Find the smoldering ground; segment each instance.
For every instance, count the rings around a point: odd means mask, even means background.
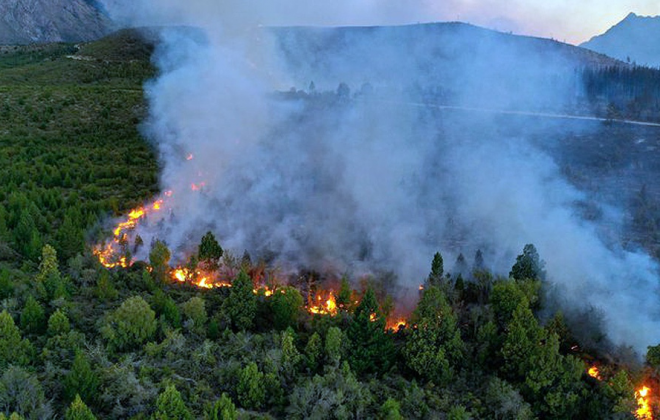
[[[449,262],[460,252],[468,254],[483,248],[491,269],[505,275],[525,243],[534,243],[547,264],[548,280],[558,288],[567,307],[602,308],[607,335],[617,344],[628,344],[641,352],[658,341],[657,264],[646,254],[623,249],[616,241],[603,241],[600,227],[577,214],[574,203],[595,198],[566,180],[555,158],[522,134],[507,129],[508,120],[491,113],[467,111],[471,108],[567,111],[580,91],[573,68],[586,62],[571,60],[567,47],[512,39],[461,25],[396,28],[358,28],[342,31],[302,28],[258,29],[276,9],[256,7],[254,15],[244,4],[194,2],[186,11],[163,4],[138,3],[139,14],[119,2],[108,3],[108,10],[141,23],[173,23],[197,26],[201,29],[164,28],[154,59],[161,74],[146,87],[151,113],[143,128],[146,136],[157,144],[163,167],[161,182],[163,191],[172,191],[165,216],[150,218],[136,230],[147,243],[156,237],[163,240],[181,257],[194,248],[205,231],[212,230],[226,249],[274,258],[272,263],[287,267],[327,268],[356,274],[377,270],[393,271],[402,285],[414,290],[423,281],[434,252],[440,250]],[[610,203],[599,203],[610,230],[618,231],[622,212]],[[441,110],[418,105],[432,100],[455,104],[459,110]],[[308,89],[306,93],[273,94],[292,86]],[[548,133],[548,143],[563,135],[559,129]],[[333,91],[342,81],[354,89]]]

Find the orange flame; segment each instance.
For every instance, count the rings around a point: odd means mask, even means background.
[[[650,390],[647,386],[643,386],[643,387],[636,391],[635,395],[637,402],[638,407],[635,413],[637,419],[644,420],[653,420],[653,416],[650,405],[649,398]]]
[[[407,321],[403,318],[399,319],[393,320],[388,320],[386,324],[386,328],[387,330],[398,331],[401,329],[406,328],[407,324]]]
[[[127,238],[126,231],[134,229],[137,225],[138,221],[147,215],[147,208],[143,207],[139,207],[130,211],[125,221],[118,223],[113,232],[113,237],[112,241],[103,246],[98,246],[93,249],[93,254],[96,255],[99,261],[104,267],[109,268],[121,267],[125,268],[131,265],[131,262],[127,260],[125,256],[119,256],[122,244]],[[157,200],[152,204],[151,208],[155,211],[160,210],[163,200]]]
[[[333,316],[337,314],[337,309],[336,298],[331,290],[328,294],[328,298],[324,302],[321,294],[316,294],[316,304],[308,306],[308,311],[313,314],[328,315]]]
[[[601,380],[602,380],[598,367],[594,365],[588,369],[588,375],[596,379]]]
[[[189,153],[186,158],[186,160],[191,161],[189,160],[193,160],[194,156],[192,153]]]
[[[375,322],[376,320],[376,313],[371,313],[369,317],[371,322]]]

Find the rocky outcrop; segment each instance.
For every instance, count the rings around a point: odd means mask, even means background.
[[[95,40],[108,33],[111,29],[110,21],[91,0],[1,0],[0,5],[0,44],[5,45],[56,42],[75,42]]]

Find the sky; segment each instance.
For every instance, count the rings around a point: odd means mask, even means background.
[[[218,16],[226,16],[225,27],[235,22],[269,25],[310,25],[329,26],[405,24],[423,22],[452,21],[462,21],[489,28],[521,35],[530,35],[551,38],[577,45],[605,32],[632,12],[642,16],[660,15],[660,0],[335,0],[331,1],[289,0],[245,0],[238,2],[195,0],[183,2],[176,0],[163,0],[160,8],[154,11],[149,0],[130,1],[131,7],[125,7],[126,0],[103,0],[120,20],[135,21],[145,25],[143,17],[148,15],[152,23],[171,22],[173,17],[185,24],[185,16],[196,16],[195,23],[199,23],[199,14],[195,10],[202,10],[209,20],[208,24],[216,27]],[[123,6],[116,9],[113,5]]]

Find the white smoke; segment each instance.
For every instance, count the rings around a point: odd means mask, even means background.
[[[194,248],[205,231],[212,229],[224,247],[238,253],[246,249],[256,256],[274,255],[276,263],[292,267],[330,268],[357,273],[378,270],[395,271],[401,284],[413,289],[425,279],[434,252],[440,250],[449,262],[460,252],[485,248],[493,269],[505,274],[526,243],[534,243],[547,263],[548,277],[565,291],[569,304],[602,308],[609,337],[618,344],[629,344],[639,351],[660,341],[656,265],[648,256],[610,248],[600,240],[594,227],[576,217],[571,206],[584,195],[563,179],[554,161],[525,139],[497,133],[502,121],[475,112],[452,116],[415,106],[416,95],[408,89],[414,82],[432,77],[443,83],[442,69],[418,56],[428,49],[414,47],[416,39],[401,44],[396,31],[361,42],[352,37],[333,52],[337,57],[314,56],[311,48],[294,37],[283,44],[270,38],[271,31],[259,29],[260,24],[304,24],[313,12],[303,3],[188,1],[131,2],[108,0],[106,6],[115,16],[133,24],[183,25],[164,29],[155,59],[161,75],[146,87],[151,113],[144,130],[157,143],[163,168],[161,182],[163,191],[172,191],[164,217],[149,220],[137,229],[147,244],[154,238],[164,239],[178,256]],[[450,82],[466,85],[464,103],[479,102],[472,95],[506,80],[507,75],[495,74],[483,80],[493,61],[511,61],[514,80],[527,73],[516,67],[533,53],[510,47],[491,52],[494,44],[485,44],[480,61],[458,60],[465,68],[461,78]],[[312,101],[274,99],[273,92],[294,83],[303,88],[314,79],[322,90],[346,80],[354,88],[363,82],[372,82],[379,94],[351,99],[322,94]],[[541,88],[531,75],[527,83],[515,80],[527,96],[543,104],[560,100],[564,85]],[[510,100],[504,91],[487,98],[506,108]],[[468,57],[475,52],[463,50],[459,36],[453,49]],[[291,48],[297,52],[298,66],[291,67]]]

